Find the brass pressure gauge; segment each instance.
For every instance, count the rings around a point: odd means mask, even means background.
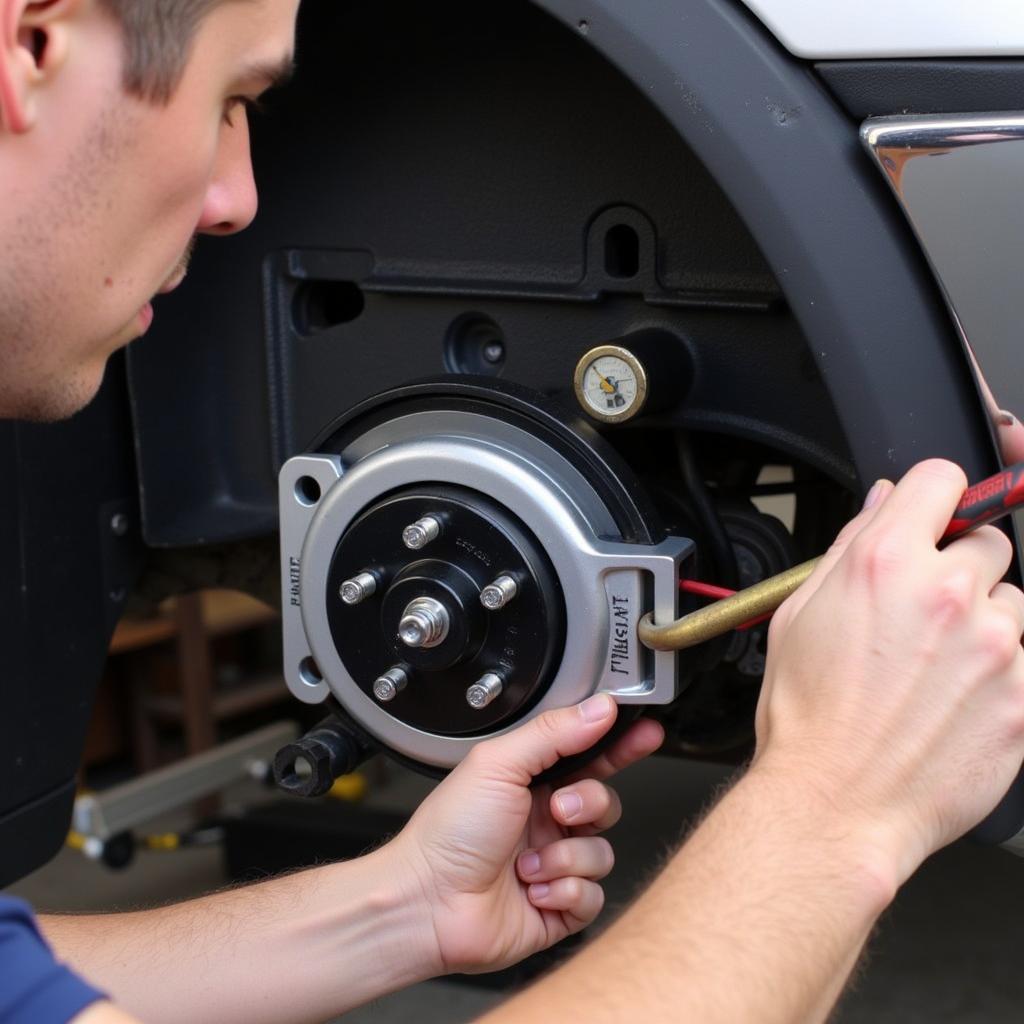
[[[641,412],[647,401],[649,388],[648,375],[642,363],[631,351],[616,345],[604,345],[588,351],[578,363],[574,378],[575,394],[584,411],[590,416],[604,423],[622,423],[628,421]]]

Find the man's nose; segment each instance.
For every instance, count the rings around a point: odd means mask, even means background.
[[[200,234],[227,235],[243,230],[252,222],[257,212],[258,200],[252,165],[248,124],[245,113],[240,111],[234,124],[224,129],[212,180],[209,185],[197,229]]]

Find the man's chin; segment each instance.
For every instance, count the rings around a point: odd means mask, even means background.
[[[69,419],[84,409],[94,400],[103,382],[105,363],[98,370],[82,373],[75,377],[52,383],[51,387],[37,388],[31,392],[18,395],[0,394],[0,417],[34,423],[53,423]]]

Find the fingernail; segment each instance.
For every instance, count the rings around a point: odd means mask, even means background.
[[[584,720],[589,723],[593,723],[603,720],[611,714],[613,701],[607,694],[598,694],[589,698],[580,705],[580,712]]]
[[[569,793],[559,794],[556,798],[562,817],[568,820],[573,818],[581,812],[583,804],[581,796],[578,793],[570,792]]]
[[[869,509],[877,503],[882,493],[884,482],[879,479],[873,486],[868,493],[864,501],[863,510]]]
[[[550,885],[547,883],[537,883],[539,884],[534,884],[529,887],[529,894],[532,899],[542,900],[547,897],[550,891]]]
[[[1016,417],[1010,412],[1006,410],[1000,410],[997,417],[997,421],[998,425],[1008,427],[1013,426],[1016,422]]]
[[[522,855],[520,859],[520,870],[523,875],[530,876],[539,872],[540,868],[540,858],[538,853],[534,852],[529,852]]]

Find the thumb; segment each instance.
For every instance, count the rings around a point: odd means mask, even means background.
[[[599,693],[574,706],[545,712],[514,731],[477,745],[471,755],[477,766],[495,776],[526,786],[536,776],[551,768],[560,758],[581,753],[592,746],[605,735],[615,722],[619,709],[611,695]]]

